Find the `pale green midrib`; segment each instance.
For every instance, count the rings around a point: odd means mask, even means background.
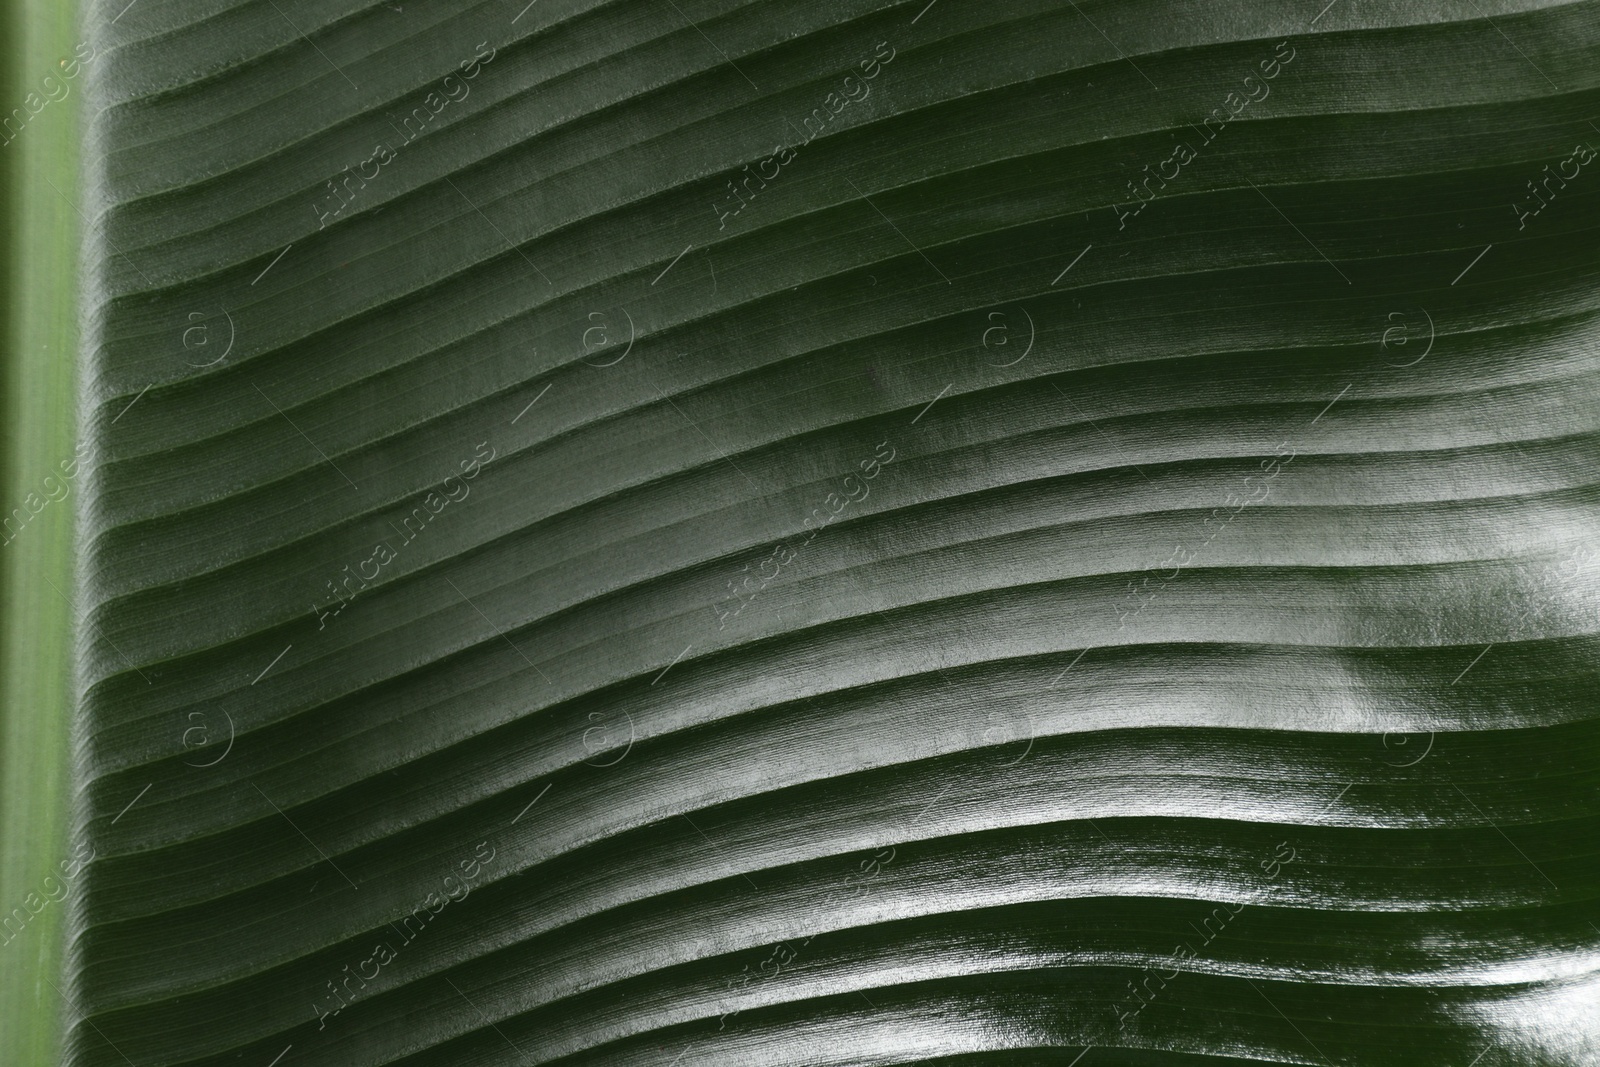
[[[63,932],[75,883],[68,881],[66,901],[50,901],[45,877],[62,875],[58,864],[68,856],[69,730],[73,711],[71,611],[61,596],[72,591],[73,555],[72,521],[82,486],[78,481],[63,500],[45,506],[0,549],[0,601],[6,617],[0,628],[0,828],[0,912],[26,906],[30,893],[45,898],[44,906],[13,940],[0,946],[0,1037],[8,1064],[50,1064],[60,1059]],[[77,184],[77,112],[81,81],[65,99],[49,103],[0,149],[9,172],[3,301],[7,307],[3,401],[6,442],[0,504],[7,515],[33,492],[45,495],[42,480],[72,454],[75,420],[77,217],[48,184],[73,197]],[[9,114],[69,55],[76,40],[74,5],[53,0],[28,0],[8,7],[3,109]]]

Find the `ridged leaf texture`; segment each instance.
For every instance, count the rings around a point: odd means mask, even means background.
[[[1600,3],[1535,0],[934,0],[546,0],[491,3],[113,0],[88,12],[86,259],[78,831],[86,862],[71,900],[68,1062],[81,1067],[392,1065],[1294,1064],[1522,1067],[1600,1063],[1596,708],[1600,205]]]

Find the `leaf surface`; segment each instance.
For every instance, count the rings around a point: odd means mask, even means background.
[[[1597,1058],[1595,521],[1598,3],[1329,4],[743,2],[177,5],[149,0],[124,15],[98,6],[89,152],[85,423],[99,450],[83,528],[81,829],[97,850],[72,928],[70,1063],[191,1065],[1076,1063],[1585,1064]]]

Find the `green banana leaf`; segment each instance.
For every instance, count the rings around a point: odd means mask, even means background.
[[[1600,3],[1539,0],[1006,0],[390,2],[112,0],[85,13],[76,675],[71,834],[62,835],[64,1061],[77,1067],[392,1065],[1296,1064],[1490,1067],[1600,1064],[1597,433],[1600,429]]]

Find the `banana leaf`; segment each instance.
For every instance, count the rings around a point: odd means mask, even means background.
[[[1309,1064],[1516,1067],[1600,1063],[1596,475],[1600,420],[1600,2],[1149,0],[722,0],[394,3],[112,1],[85,12],[76,704],[64,978],[67,1064],[183,1065]]]

